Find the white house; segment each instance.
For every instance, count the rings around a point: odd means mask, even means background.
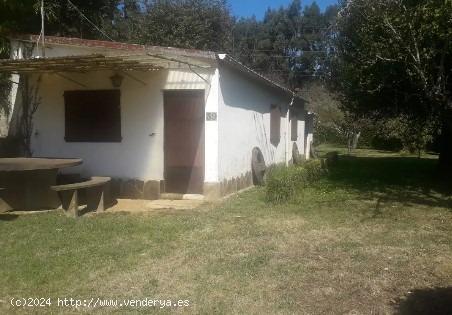
[[[289,163],[299,154],[309,157],[309,143],[312,139],[312,132],[305,129],[309,118],[303,103],[292,91],[244,66],[227,54],[216,54],[211,52],[47,36],[45,46],[36,46],[37,36],[30,36],[12,40],[12,59],[0,61],[0,71],[12,71],[14,84],[11,98],[13,106],[9,134],[14,133],[21,110],[21,84],[24,74],[28,75],[39,96],[39,106],[33,117],[33,131],[31,141],[33,156],[45,157],[82,158],[83,164],[67,171],[85,176],[109,176],[116,179],[118,193],[123,196],[150,199],[160,198],[162,193],[201,194],[208,198],[217,198],[253,185],[253,159],[263,158],[266,165]]]

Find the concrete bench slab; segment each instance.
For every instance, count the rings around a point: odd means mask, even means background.
[[[93,177],[89,180],[83,182],[51,186],[51,189],[59,193],[63,208],[67,211],[67,214],[74,217],[78,217],[79,214],[78,209],[79,204],[78,197],[78,191],[81,189],[87,189],[87,208],[90,210],[94,210],[97,212],[101,212],[105,211],[105,186],[111,181],[111,177]]]

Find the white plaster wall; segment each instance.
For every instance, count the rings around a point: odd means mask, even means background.
[[[306,131],[305,129],[306,135],[306,140],[305,153],[306,159],[310,159],[311,155],[311,147],[314,140],[314,133],[313,135],[314,129],[313,131],[314,125],[314,114],[312,113],[307,112],[305,113],[306,119]]]
[[[238,72],[223,66],[218,71],[196,69],[198,75],[189,70],[176,69],[147,72],[129,72],[135,77],[146,82],[146,86],[126,76],[121,87],[121,111],[122,143],[66,143],[64,139],[64,99],[63,94],[65,90],[96,89],[111,89],[111,71],[93,72],[84,74],[68,73],[64,75],[87,86],[86,88],[80,86],[55,74],[42,75],[41,88],[42,103],[35,117],[35,134],[32,140],[32,147],[35,156],[62,157],[78,157],[83,159],[84,163],[76,168],[65,170],[65,172],[79,172],[86,176],[99,175],[147,180],[152,179],[163,179],[163,91],[182,89],[205,89],[206,112],[217,113],[218,121],[206,121],[205,126],[205,182],[217,182],[239,176],[251,170],[251,155],[253,147],[258,147],[262,150],[267,165],[287,162],[292,156],[291,127],[287,128],[287,108],[292,98],[270,87],[258,83]],[[270,143],[270,108],[272,104],[281,106],[283,110],[281,122],[281,139],[277,146]],[[47,47],[47,57],[98,53],[106,53],[103,50],[56,45]],[[300,153],[303,153],[305,137],[305,123],[302,117],[299,122],[297,143]]]
[[[42,75],[40,87],[41,105],[35,115],[34,124],[34,134],[32,140],[33,156],[49,157],[82,158],[84,163],[79,167],[63,170],[67,173],[80,173],[85,176],[107,176],[148,180],[158,180],[163,179],[164,144],[163,107],[163,96],[164,90],[191,89],[204,89],[206,93],[206,110],[215,111],[218,104],[218,83],[215,83],[214,70],[197,70],[201,77],[186,69],[173,69],[147,72],[135,71],[127,72],[147,84],[145,85],[125,75],[121,88],[121,119],[122,139],[121,143],[74,143],[65,141],[64,100],[64,90],[77,90],[112,89],[110,78],[112,71],[98,71],[87,73],[64,73],[63,75],[86,86],[81,86],[56,74],[46,74]],[[215,181],[218,177],[217,151],[218,133],[215,137],[216,124],[206,124],[206,180]],[[67,47],[57,47],[47,50],[53,52],[52,56],[77,54],[81,52],[79,48],[73,50]]]
[[[298,112],[298,135],[296,143],[299,151],[299,154],[304,155],[305,147],[306,141],[305,143],[306,131],[306,119],[304,113],[304,109]],[[300,105],[301,108],[304,105]],[[293,140],[292,144],[292,146],[294,142]]]
[[[291,127],[287,128],[287,109],[291,101],[291,97],[283,94],[272,88],[261,84],[247,77],[243,74],[222,64],[220,68],[219,135],[219,165],[220,173],[219,180],[231,179],[251,171],[252,148],[259,147],[263,153],[266,164],[284,163],[292,157],[292,142],[290,138]],[[272,104],[281,106],[283,110],[281,120],[280,130],[281,138],[277,145],[270,143],[270,108]],[[304,122],[299,122],[297,145],[302,153],[304,146]]]
[[[298,135],[296,143],[297,143],[299,154],[304,155],[305,155],[306,135],[306,123],[305,119],[306,115],[304,110],[298,112]]]
[[[32,140],[33,156],[40,156],[73,158],[82,158],[84,162],[78,169],[66,170],[70,172],[79,172],[86,176],[99,175],[144,179],[163,179],[162,163],[163,157],[163,121],[158,118],[163,116],[163,109],[161,95],[161,89],[165,80],[165,72],[153,72],[139,76],[148,83],[146,86],[126,78],[121,87],[121,115],[122,143],[74,143],[65,141],[64,98],[63,94],[65,90],[109,89],[113,88],[109,79],[112,74],[111,71],[82,74],[64,74],[72,79],[82,83],[89,88],[84,88],[57,75],[43,75],[40,91],[42,99],[41,104],[35,116],[34,124],[35,134]],[[148,136],[154,132],[156,136]]]
[[[219,127],[218,120],[219,98],[219,71],[217,68],[214,74],[210,82],[211,82],[205,108],[206,113],[217,113],[217,119],[215,120],[205,122],[205,183],[215,183],[219,181]]]

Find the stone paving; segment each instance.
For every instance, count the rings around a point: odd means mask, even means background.
[[[150,212],[158,210],[191,210],[197,208],[206,202],[202,200],[154,200],[150,201],[146,200],[140,200],[118,199],[118,203],[112,207],[107,209],[106,212],[112,212],[110,213],[121,212],[139,213],[146,212]]]

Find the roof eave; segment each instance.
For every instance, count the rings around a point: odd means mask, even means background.
[[[206,62],[213,64],[216,62],[216,55],[214,52],[201,50],[157,46],[133,44],[117,42],[93,40],[84,39],[67,37],[47,36],[46,39],[46,44],[51,45],[56,45],[87,48],[98,49],[105,49],[113,51],[123,51],[139,53],[164,54],[175,55],[190,58],[197,58],[202,59]],[[13,41],[18,41],[36,43],[39,37],[38,35],[31,35],[24,34],[11,36],[8,38]]]
[[[297,99],[303,102],[306,101],[299,96],[293,91],[279,83],[274,81],[270,79],[250,68],[246,66],[234,58],[227,54],[217,54],[218,62],[227,64],[242,72],[247,74],[264,83],[270,86],[279,90],[294,99]]]

